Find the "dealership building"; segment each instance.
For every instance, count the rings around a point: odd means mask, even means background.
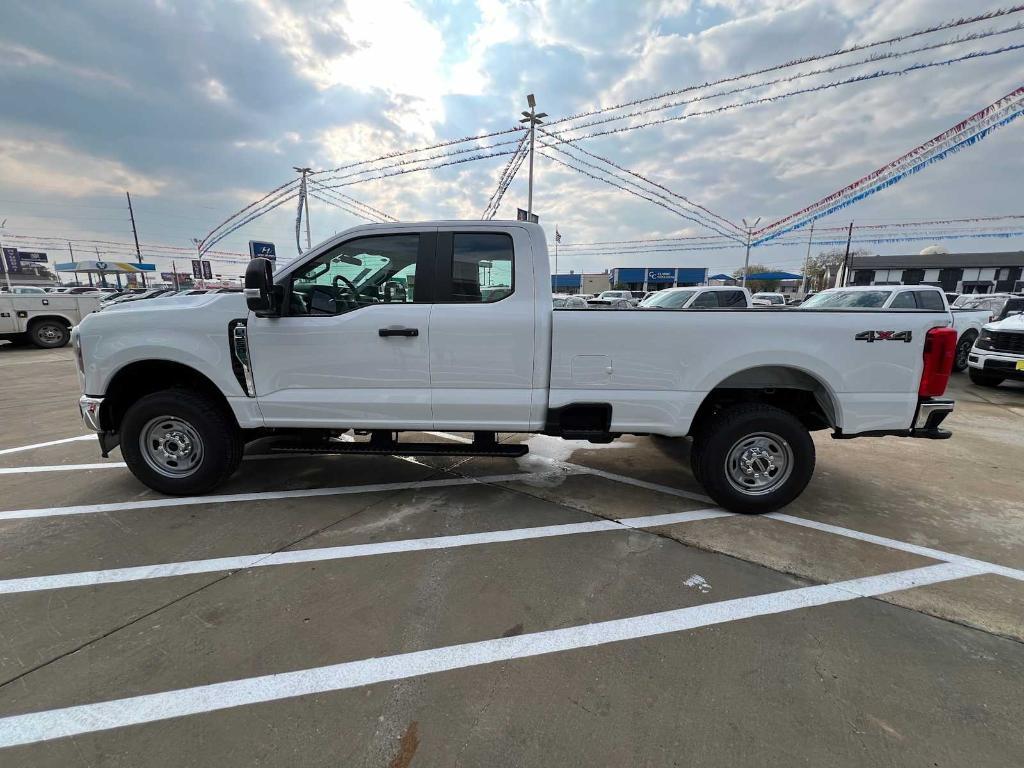
[[[852,258],[850,285],[910,285],[925,284],[939,286],[946,292],[969,293],[1018,292],[1024,290],[1024,251],[1008,252],[964,253],[934,252],[930,247],[921,253],[912,255],[856,257]]]

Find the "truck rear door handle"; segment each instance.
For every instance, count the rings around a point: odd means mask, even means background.
[[[378,332],[380,337],[390,337],[394,336],[403,337],[417,337],[419,333],[418,329],[396,326],[391,327],[380,328]]]

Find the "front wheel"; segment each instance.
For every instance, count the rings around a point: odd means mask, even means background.
[[[986,374],[972,367],[969,372],[969,376],[972,382],[980,386],[993,387],[998,387],[1004,381],[1004,377]]]
[[[245,447],[236,424],[221,404],[204,394],[187,390],[172,389],[157,392],[141,398],[128,409],[121,424],[121,451],[128,468],[144,484],[156,491],[171,495],[199,495],[210,491],[225,481],[238,468]]]
[[[51,349],[65,346],[70,338],[70,330],[63,322],[56,320],[42,320],[33,324],[29,331],[29,337],[34,345],[40,348]]]
[[[953,367],[953,371],[958,372],[964,371],[968,366],[968,357],[976,338],[976,334],[972,332],[968,332],[960,339],[957,345]]]
[[[696,475],[711,497],[719,504],[730,511],[747,514],[758,514],[773,511],[793,501],[805,488],[813,473],[815,462],[815,448],[809,433],[800,421],[788,412],[770,405],[752,403],[733,406],[712,417],[696,437],[700,444],[696,452]]]

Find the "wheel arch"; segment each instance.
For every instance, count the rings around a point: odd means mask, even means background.
[[[130,363],[120,368],[113,374],[107,387],[100,414],[100,422],[104,429],[117,431],[128,408],[144,396],[159,391],[179,388],[202,392],[219,404],[237,425],[237,421],[226,397],[211,379],[196,369],[183,363],[164,359],[148,359]]]
[[[48,312],[44,314],[33,315],[27,319],[25,324],[26,330],[30,330],[37,324],[44,321],[57,321],[70,328],[74,326],[75,322],[67,316],[58,312]]]
[[[722,408],[741,403],[766,403],[790,412],[798,418],[808,430],[835,428],[841,424],[841,412],[838,399],[822,378],[804,368],[788,365],[762,364],[749,367],[729,374],[708,391],[697,410],[690,428],[690,434],[697,432],[704,421]]]

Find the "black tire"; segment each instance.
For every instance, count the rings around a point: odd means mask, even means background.
[[[30,340],[35,346],[45,349],[53,349],[65,346],[70,341],[70,330],[64,321],[45,319],[33,322],[28,332]]]
[[[975,384],[987,387],[998,387],[1004,381],[1004,377],[994,375],[986,374],[972,367],[969,371],[970,380]]]
[[[773,511],[793,501],[805,488],[813,474],[815,462],[815,448],[809,433],[800,421],[790,413],[770,405],[752,403],[733,406],[709,418],[695,439],[697,477],[712,498],[725,509],[743,514],[759,514]],[[744,473],[740,461],[742,457],[753,458],[759,471]],[[766,457],[758,457],[758,451],[767,453]],[[765,487],[756,487],[756,483],[765,483]]]
[[[973,331],[968,331],[959,339],[956,349],[953,367],[952,371],[959,372],[964,371],[968,366],[968,357],[971,349],[978,335]]]
[[[232,416],[222,405],[203,393],[182,389],[168,389],[144,396],[128,409],[121,423],[121,452],[130,471],[143,483],[154,490],[169,495],[200,495],[211,491],[229,478],[241,462],[244,446],[241,434]],[[184,424],[191,431],[192,439],[188,444],[193,448],[199,446],[197,462],[194,467],[176,470],[189,473],[170,477],[154,467],[161,463],[152,456],[160,452],[152,445],[147,455],[141,443],[143,429],[150,433],[150,424],[161,421]]]

